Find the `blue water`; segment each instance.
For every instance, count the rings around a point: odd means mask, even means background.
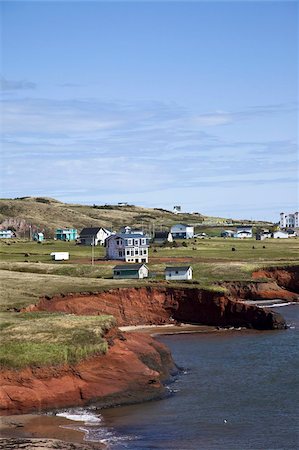
[[[101,425],[87,428],[86,438],[92,440],[106,439],[112,450],[147,450],[151,449],[176,450],[244,450],[248,449],[261,450],[282,449],[280,450],[299,449],[298,428],[299,359],[298,354],[299,313],[298,304],[276,309],[285,317],[291,328],[287,330],[266,332],[248,331],[164,336],[159,339],[171,349],[175,363],[185,369],[169,387],[171,395],[165,399],[132,406],[122,407],[101,411],[102,420]]]

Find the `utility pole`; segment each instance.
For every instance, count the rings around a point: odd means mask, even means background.
[[[94,265],[94,246],[95,240],[93,235],[92,240],[92,242],[91,247],[92,245],[91,252],[91,265]]]

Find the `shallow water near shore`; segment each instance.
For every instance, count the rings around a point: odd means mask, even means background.
[[[299,387],[298,378],[299,368],[298,357],[299,305],[289,305],[278,309],[283,314],[290,328],[282,331],[247,331],[204,334],[193,334],[160,336],[159,340],[166,344],[171,350],[175,361],[183,369],[178,377],[168,387],[170,396],[162,400],[99,411],[93,408],[87,412],[100,419],[99,423],[88,420],[84,426],[77,426],[85,433],[85,440],[107,442],[112,450],[147,450],[151,449],[176,450],[240,450],[253,449],[270,450],[274,449],[289,450],[299,448],[298,429],[298,397]],[[86,412],[82,411],[78,413],[78,418]]]

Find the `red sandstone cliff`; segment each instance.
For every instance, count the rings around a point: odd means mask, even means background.
[[[61,407],[77,406],[97,401],[103,406],[142,401],[159,396],[163,393],[162,380],[169,376],[175,366],[169,351],[165,346],[147,335],[139,333],[126,333],[125,336],[115,330],[108,336],[111,346],[107,354],[90,358],[72,367],[68,366],[41,368],[27,368],[19,371],[9,370],[0,371],[0,414],[16,414],[40,410],[53,409]]]
[[[127,288],[115,289],[104,292],[89,294],[73,294],[41,299],[39,303],[26,309],[28,311],[57,311],[82,315],[112,314],[116,319],[118,326],[127,325],[141,325],[171,323],[173,319],[182,322],[187,322],[219,326],[240,326],[259,329],[266,329],[285,328],[284,319],[278,314],[269,310],[246,304],[234,300],[227,295],[195,288],[177,288],[161,286],[157,287]]]
[[[4,370],[0,373],[0,413],[9,414],[86,404],[96,401],[105,406],[139,401],[155,397],[161,394],[163,390],[162,381],[174,367],[170,353],[167,348],[149,336],[138,333],[127,333],[123,336],[118,330],[112,330],[107,337],[110,347],[107,354],[90,358],[73,367],[69,366],[42,368],[28,368],[20,371]],[[125,288],[90,294],[73,294],[42,298],[38,304],[25,309],[29,311],[58,311],[77,314],[112,314],[120,325],[161,324],[179,321],[223,326],[228,325],[262,329],[285,328],[285,323],[282,317],[273,311],[246,304],[236,300],[240,299],[283,298],[289,300],[294,300],[299,297],[288,289],[298,292],[298,267],[296,270],[280,269],[272,269],[255,272],[253,278],[269,278],[269,282],[235,283],[225,283],[228,292],[224,294],[192,288],[157,287]]]
[[[299,266],[289,266],[285,267],[276,267],[265,269],[263,269],[253,272],[252,277],[256,279],[263,278],[268,278],[276,282],[278,286],[293,292],[299,293]]]

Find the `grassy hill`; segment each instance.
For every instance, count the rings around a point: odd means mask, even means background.
[[[68,204],[60,202],[54,199],[43,197],[25,197],[14,199],[0,199],[0,228],[13,228],[18,232],[20,237],[25,237],[31,225],[32,230],[38,229],[45,232],[47,237],[53,236],[54,230],[58,227],[73,227],[79,230],[85,227],[100,226],[117,230],[122,226],[128,225],[138,228],[142,228],[146,231],[160,230],[167,229],[175,223],[180,222],[193,224],[199,230],[203,227],[229,226],[235,224],[240,223],[240,220],[235,220],[220,218],[207,217],[200,214],[181,214],[177,215],[169,211],[158,208],[145,208],[132,205],[125,206],[109,205],[90,205]]]

